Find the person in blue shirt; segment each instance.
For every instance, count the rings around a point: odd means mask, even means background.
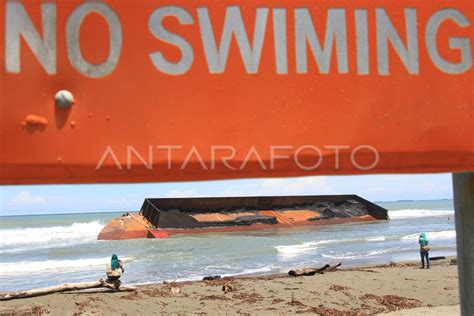
[[[120,286],[121,282],[120,283],[120,278],[124,272],[124,268],[122,262],[118,257],[116,254],[113,254],[111,258],[111,259],[106,266],[106,272],[107,278],[106,282],[114,285],[117,290]]]
[[[429,247],[429,242],[426,236],[426,233],[422,232],[419,237],[420,252],[422,267],[423,270],[425,267],[425,258],[426,260],[426,266],[428,270],[430,268],[429,253],[430,248]]]

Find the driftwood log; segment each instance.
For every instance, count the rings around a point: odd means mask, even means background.
[[[327,271],[333,271],[337,269],[338,267],[342,265],[342,263],[338,263],[337,265],[331,266],[328,264],[320,268],[306,268],[291,270],[288,273],[289,275],[294,277],[303,276],[311,276],[317,274],[321,274]]]
[[[341,262],[333,266],[331,266],[325,270],[329,272],[334,271],[343,264]]]
[[[215,276],[207,276],[203,278],[203,281],[211,281],[221,279],[221,276],[217,275]]]
[[[107,283],[104,279],[99,279],[98,281],[92,282],[73,283],[37,289],[27,290],[29,291],[23,291],[4,293],[0,293],[0,301],[23,298],[33,297],[45,295],[55,293],[71,291],[88,289],[101,288],[109,288],[118,291],[136,291],[136,287],[130,287]]]

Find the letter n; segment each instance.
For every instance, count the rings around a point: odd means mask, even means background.
[[[18,2],[7,2],[6,7],[6,28],[5,47],[6,51],[5,66],[7,73],[20,73],[21,69],[20,54],[20,37],[23,38],[48,75],[52,75],[56,74],[56,4],[52,3],[45,3],[41,4],[41,19],[42,23],[43,39],[40,36],[27,13],[22,3]]]

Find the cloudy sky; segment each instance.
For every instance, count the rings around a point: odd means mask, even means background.
[[[96,185],[47,185],[25,186],[0,186],[0,215],[12,215],[114,211],[127,211],[139,209],[145,197],[181,197],[204,196],[245,196],[268,195],[312,195],[335,194],[357,194],[372,201],[419,200],[452,198],[452,185],[451,174],[421,174],[419,175],[378,175],[356,176],[325,176],[290,178],[231,180],[198,182]]]

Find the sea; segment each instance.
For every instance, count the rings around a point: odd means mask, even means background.
[[[124,261],[125,271],[121,281],[128,284],[147,284],[168,281],[199,280],[206,276],[230,276],[279,273],[285,273],[290,269],[302,267],[315,267],[342,262],[343,266],[351,266],[413,260],[419,260],[418,234],[426,232],[431,245],[431,256],[451,256],[456,254],[456,235],[452,200],[376,202],[389,211],[390,220],[365,223],[355,223],[291,229],[274,229],[258,231],[174,236],[164,239],[142,239],[115,241],[99,241],[97,237],[103,226],[122,213],[94,213],[0,217],[0,291],[14,291],[84,281],[93,281],[105,276],[105,267],[112,254],[116,254]]]

